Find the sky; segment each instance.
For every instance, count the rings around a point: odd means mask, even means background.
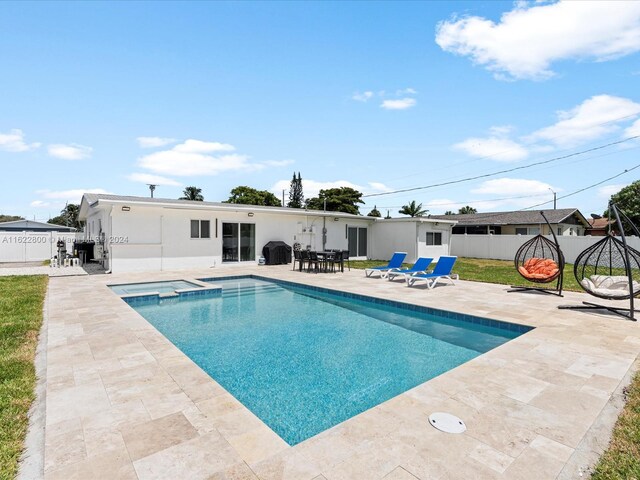
[[[305,197],[316,196],[319,189],[348,185],[364,193],[363,215],[374,207],[397,218],[400,207],[414,200],[435,215],[470,204],[480,212],[553,208],[553,191],[559,208],[578,207],[585,215],[604,212],[609,196],[640,177],[640,107],[640,2],[591,1],[545,2],[302,2],[83,2],[0,2],[0,213],[45,220],[58,214],[67,202],[78,203],[83,192],[149,196],[148,183],[158,184],[155,197],[179,198],[185,186],[198,186],[207,201],[226,201],[232,188],[243,185],[287,195],[293,172],[301,172]]]

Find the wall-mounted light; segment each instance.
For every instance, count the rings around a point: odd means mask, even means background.
[[[248,215],[249,217],[253,217],[254,215],[254,213],[253,212],[249,212]]]
[[[339,222],[339,218],[335,217],[333,220],[337,222],[338,220]]]
[[[122,211],[130,211],[130,207],[128,206],[122,206]]]

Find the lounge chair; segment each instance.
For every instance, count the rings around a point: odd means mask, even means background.
[[[395,252],[390,260],[386,266],[374,267],[369,268],[365,269],[365,273],[366,277],[371,277],[375,273],[379,273],[382,279],[383,275],[387,272],[392,269],[396,270],[401,268],[403,262],[407,254],[406,252]]]
[[[402,276],[405,280],[412,275],[420,273],[426,273],[430,264],[433,262],[433,258],[420,257],[410,269],[397,269],[389,270],[386,274],[388,280],[392,280],[398,276]]]
[[[408,286],[412,286],[419,281],[426,281],[428,289],[432,289],[439,280],[442,279],[448,280],[455,285],[452,277],[458,279],[458,275],[450,273],[457,259],[457,256],[441,256],[432,272],[424,274],[417,274],[407,277],[407,282]]]

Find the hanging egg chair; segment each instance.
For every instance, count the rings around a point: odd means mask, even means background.
[[[621,214],[640,237],[638,230],[623,212],[618,211],[615,205],[611,204],[609,208],[610,218],[614,217],[620,231],[620,238],[616,238],[611,231],[611,223],[609,223],[609,232],[603,239],[592,245],[579,254],[574,265],[574,274],[576,279],[585,292],[593,296],[606,300],[629,300],[631,308],[620,308],[586,302],[577,306],[559,306],[564,309],[603,309],[634,320],[634,297],[640,294],[640,252],[628,245],[620,218]]]
[[[523,244],[516,253],[514,260],[514,264],[517,271],[525,280],[538,284],[546,284],[556,282],[555,288],[551,288],[527,286],[513,286],[509,292],[522,291],[535,291],[562,296],[563,274],[565,261],[556,236],[544,213],[540,212],[548,227],[553,237],[553,241],[541,234],[537,235]]]

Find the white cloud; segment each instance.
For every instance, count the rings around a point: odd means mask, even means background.
[[[611,196],[619,192],[623,188],[631,184],[629,183],[625,183],[621,184],[606,185],[599,188],[597,192],[598,197],[608,200]]]
[[[375,94],[371,91],[366,91],[361,93],[357,92],[353,94],[352,99],[358,101],[362,102],[366,102],[371,99],[374,95]]]
[[[177,140],[172,138],[154,137],[137,137],[137,141],[140,148],[155,148],[165,146],[176,142]]]
[[[630,126],[626,129],[625,128],[624,135],[622,135],[626,138],[640,135],[640,119],[638,119]]]
[[[82,160],[90,157],[93,150],[91,147],[78,144],[52,144],[47,147],[49,155],[59,159],[70,160]]]
[[[550,189],[560,193],[561,188],[554,188],[549,184],[536,180],[506,178],[506,177],[486,181],[481,183],[479,187],[472,189],[470,193],[479,194],[486,194],[502,196],[542,195],[547,193],[551,195]],[[530,198],[527,202],[530,203]]]
[[[409,87],[409,88],[402,89],[396,90],[396,96],[411,95],[416,95],[418,92],[414,89]]]
[[[463,151],[473,157],[488,158],[492,160],[504,162],[511,162],[521,160],[528,156],[528,152],[526,148],[520,144],[510,139],[493,136],[486,138],[478,138],[472,137],[454,145],[453,148]]]
[[[189,139],[184,142],[173,147],[174,151],[186,153],[205,153],[224,152],[233,151],[236,149],[233,145],[216,142],[210,142],[192,139]]]
[[[30,203],[30,206],[38,208],[46,208],[50,206],[51,204],[50,202],[46,202],[41,200],[35,200]]]
[[[18,129],[12,129],[7,133],[0,133],[0,150],[11,152],[24,152],[38,148],[42,144],[38,143],[33,143],[29,144],[25,143],[25,136],[22,130]]]
[[[627,122],[632,118],[640,114],[640,104],[626,98],[607,95],[596,95],[585,100],[579,105],[568,111],[558,111],[558,121],[554,124],[536,131],[528,137],[529,141],[547,140],[558,146],[570,147],[596,139],[619,129],[618,123]]]
[[[380,106],[382,108],[389,110],[403,110],[408,109],[415,106],[417,102],[412,98],[407,97],[402,99],[392,99],[384,100]]]
[[[434,199],[427,202],[423,202],[423,208],[428,209],[430,214],[437,215],[443,214],[447,211],[451,211],[457,213],[460,208],[468,205],[479,211],[490,211],[500,206],[503,202],[496,201],[476,200],[464,202],[457,202],[453,200],[444,198],[445,199]]]
[[[269,167],[281,167],[291,165],[294,160],[271,160],[260,162],[249,162],[250,156],[233,153],[224,153],[236,150],[233,145],[216,142],[212,142],[190,139],[169,149],[154,152],[139,158],[137,162],[139,166],[159,175],[184,176],[216,175],[225,172],[234,171],[253,172],[262,170]]]
[[[59,200],[65,201],[71,203],[80,203],[83,193],[107,194],[112,193],[104,189],[98,188],[94,188],[92,189],[75,189],[59,191],[41,190],[36,191],[37,194],[46,199]]]
[[[435,41],[445,51],[471,58],[474,63],[482,66],[495,73],[496,78],[531,79],[545,79],[554,75],[551,66],[554,62],[571,59],[589,59],[597,61],[606,61],[640,51],[640,1],[561,1],[549,4],[530,4],[518,2],[513,10],[505,13],[497,23],[483,17],[471,16],[440,22],[437,27]]]
[[[364,194],[391,190],[385,185],[378,182],[369,182],[367,187],[363,186],[344,180],[321,182],[303,178],[302,180],[304,197],[306,199],[318,196],[320,190],[324,190],[333,188],[348,187],[352,188]],[[288,180],[281,180],[272,186],[271,191],[280,198],[283,190],[289,191],[291,180]]]
[[[172,179],[156,175],[144,173],[133,173],[125,177],[129,180],[146,184],[150,184],[172,186],[182,186],[182,184]]]

